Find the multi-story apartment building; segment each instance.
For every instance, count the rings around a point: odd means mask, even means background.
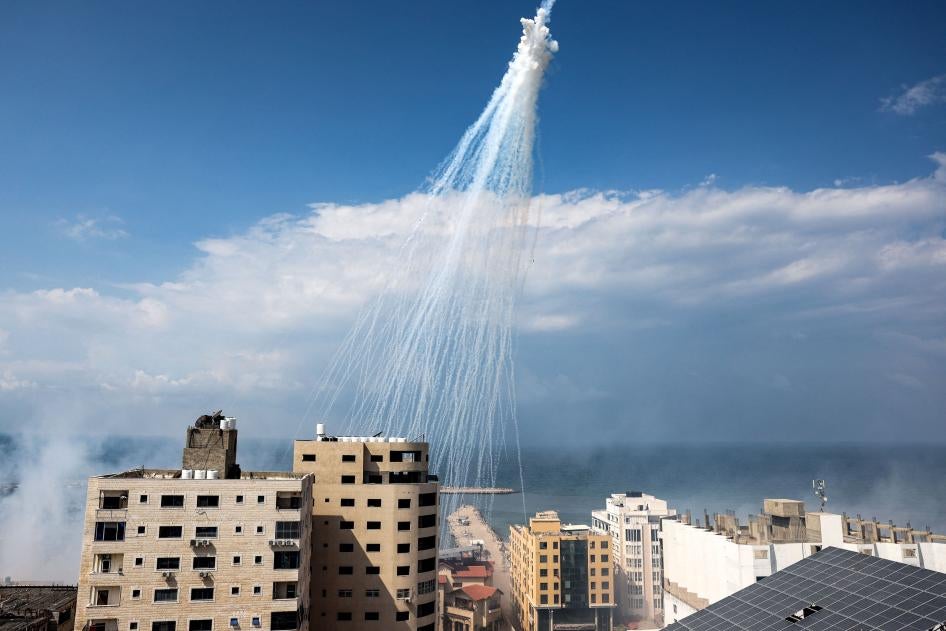
[[[675,510],[668,508],[667,501],[639,492],[628,492],[611,495],[606,501],[606,509],[592,511],[592,527],[597,532],[609,534],[611,538],[611,553],[615,574],[614,588],[621,617],[663,624],[662,550],[660,536],[661,520],[677,515]]]
[[[748,526],[741,526],[733,513],[715,514],[712,522],[706,515],[703,525],[690,523],[686,517],[678,521],[669,519],[662,522],[666,623],[675,622],[830,546],[946,573],[946,536],[883,523],[824,512],[806,512],[803,502],[796,500],[765,499],[761,515],[750,516]]]
[[[321,423],[315,439],[295,441],[293,471],[315,475],[315,495],[312,507],[312,550],[310,627],[319,631],[367,629],[401,631],[434,631],[436,627],[439,484],[428,472],[428,444],[399,438],[327,436]]]
[[[236,462],[237,432],[234,421],[219,414],[202,417],[187,430],[182,469],[140,469],[89,478],[76,612],[76,628],[85,631],[302,631],[308,630],[309,568],[313,476],[305,474],[241,471]]]
[[[512,598],[521,631],[542,631],[569,628],[585,628],[603,631],[611,631],[614,600],[610,536],[593,532],[586,525],[563,525],[555,511],[537,512],[527,526],[516,525],[510,526],[509,550],[511,563]]]

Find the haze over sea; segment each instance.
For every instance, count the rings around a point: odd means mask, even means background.
[[[523,522],[523,498],[526,511],[557,510],[565,522],[590,523],[590,510],[602,508],[609,493],[640,490],[668,500],[678,511],[692,510],[694,518],[701,518],[704,508],[711,514],[733,508],[743,521],[746,515],[759,512],[763,497],[803,499],[810,510],[817,505],[810,488],[813,477],[827,479],[830,511],[856,514],[946,532],[946,465],[941,445],[823,444],[811,443],[781,444],[737,443],[612,445],[596,448],[577,448],[569,445],[523,448],[522,456],[525,494],[493,495],[488,517],[494,528],[506,539],[509,524]],[[142,465],[151,468],[178,468],[182,438],[130,437],[77,437],[65,442],[82,458],[51,457],[42,437],[0,435],[0,486],[16,482],[24,472],[9,463],[30,463],[55,469],[53,462],[67,461],[67,465],[49,473],[43,495],[30,504],[41,510],[53,505],[59,512],[57,537],[63,541],[61,560],[50,579],[75,580],[67,569],[77,567],[86,476],[110,473]],[[291,440],[240,437],[238,459],[244,470],[285,470],[291,466]],[[510,452],[500,468],[497,485],[520,488],[518,463]],[[12,496],[0,497],[0,509],[5,509]]]

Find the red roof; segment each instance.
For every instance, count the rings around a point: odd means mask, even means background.
[[[455,571],[454,576],[462,578],[489,578],[492,574],[492,568],[481,565],[473,565],[463,569]]]
[[[475,601],[480,601],[491,597],[498,591],[495,587],[476,584],[462,586],[461,590],[472,599]]]
[[[441,584],[445,584],[449,581],[447,581],[448,576],[439,573],[438,578],[438,583]]]

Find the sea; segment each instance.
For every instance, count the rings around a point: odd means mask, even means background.
[[[556,510],[565,523],[590,524],[592,510],[603,508],[610,493],[641,491],[664,499],[679,512],[691,511],[693,517],[733,510],[743,523],[748,515],[760,512],[764,498],[804,499],[809,510],[817,509],[818,501],[812,490],[812,479],[825,479],[828,499],[826,509],[946,533],[946,447],[940,444],[823,444],[803,443],[612,444],[600,447],[561,446],[523,447],[520,462],[513,451],[505,456],[494,484],[515,489],[513,494],[471,497],[500,536],[507,539],[509,524],[523,523],[537,511]],[[0,435],[0,527],[9,533],[41,526],[28,523],[32,506],[59,506],[57,526],[64,550],[64,573],[78,553],[86,476],[114,472],[136,467],[173,468],[180,463],[181,438],[144,437],[61,437],[53,443],[41,436]],[[291,466],[291,439],[240,437],[239,459],[244,470],[285,470]],[[43,502],[16,500],[23,488],[43,497]],[[47,509],[36,510],[37,519],[49,520]]]

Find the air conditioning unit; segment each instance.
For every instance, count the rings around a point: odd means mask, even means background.
[[[200,544],[198,545],[205,546],[210,546],[212,542],[208,539],[202,539],[204,540],[200,540]]]
[[[270,546],[274,546],[279,545],[279,542],[276,540],[269,540],[269,542],[268,542]]]
[[[164,578],[173,578],[175,574],[171,571],[165,571],[161,573]]]
[[[197,539],[191,539],[190,541],[190,545],[192,546],[196,546],[199,545],[199,540]]]
[[[280,545],[285,546],[289,546],[293,545],[293,541],[291,540],[281,540],[279,543]]]
[[[211,574],[211,573],[206,571],[202,571],[200,572],[199,573],[199,577],[203,579],[204,578],[210,578]]]

